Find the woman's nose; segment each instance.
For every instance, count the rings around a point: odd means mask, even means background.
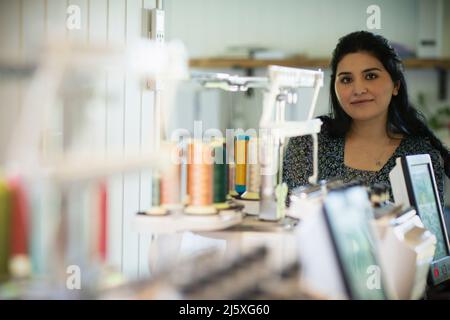
[[[367,93],[367,88],[363,82],[361,81],[355,81],[354,84],[353,91],[354,95],[363,95],[361,94]]]

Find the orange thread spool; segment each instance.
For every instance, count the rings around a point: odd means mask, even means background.
[[[213,200],[213,159],[212,150],[209,145],[204,144],[201,142],[196,141],[189,144],[188,151],[188,173],[187,186],[189,198],[188,203],[188,208],[186,208],[186,213],[207,214],[217,213],[216,209],[212,206]]]
[[[160,204],[164,207],[170,210],[177,209],[181,207],[181,163],[173,163],[167,171],[162,173],[160,184]],[[180,149],[176,146],[173,146],[174,150],[179,153]]]

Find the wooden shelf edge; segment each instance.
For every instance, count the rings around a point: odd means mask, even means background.
[[[245,69],[254,68],[263,68],[272,65],[276,65],[301,68],[304,67],[309,67],[327,69],[329,66],[329,59],[323,58],[312,59],[300,58],[294,58],[279,60],[265,60],[251,59],[229,58],[221,58],[195,58],[190,60],[190,67],[195,68],[241,68]],[[405,68],[422,69],[431,68],[450,69],[450,59],[424,59],[410,58],[403,61]]]
[[[329,64],[329,59],[300,59],[296,58],[294,59],[272,60],[249,59],[233,58],[196,58],[190,60],[190,66],[194,68],[261,68],[266,67],[270,65],[276,65],[292,67],[314,67],[327,68]]]
[[[405,67],[412,68],[433,68],[450,69],[450,59],[405,59],[404,62]]]

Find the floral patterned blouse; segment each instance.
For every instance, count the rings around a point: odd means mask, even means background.
[[[439,152],[432,146],[428,138],[409,136],[404,137],[393,154],[385,164],[379,171],[368,171],[356,169],[348,167],[344,164],[344,149],[345,141],[343,137],[338,138],[331,136],[323,125],[322,129],[318,136],[318,143],[319,147],[318,154],[318,180],[328,180],[334,178],[338,178],[346,183],[357,178],[367,185],[370,186],[376,183],[384,183],[390,186],[389,175],[390,171],[394,168],[396,158],[405,155],[424,154],[428,153],[431,157],[436,181],[439,192],[441,203],[443,206],[444,184],[444,170]],[[308,184],[308,179],[312,174],[313,169],[312,158],[312,136],[298,136],[290,139],[286,149],[283,165],[283,180],[287,183],[289,191],[297,187]],[[393,201],[392,191],[390,190],[391,201]]]

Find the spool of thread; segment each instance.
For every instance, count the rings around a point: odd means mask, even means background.
[[[21,278],[29,276],[31,273],[31,263],[29,255],[29,227],[28,223],[29,219],[29,206],[24,188],[21,180],[17,177],[8,180],[11,197],[11,222],[10,247],[9,270],[12,276],[16,278]]]
[[[188,143],[184,142],[183,141],[180,145],[180,163],[181,161],[180,168],[180,194],[182,207],[188,204],[188,190],[187,192],[188,185],[187,181],[188,177],[187,169],[188,155],[187,157],[188,149]]]
[[[152,205],[150,209],[145,212],[146,214],[151,215],[164,215],[168,213],[167,209],[161,206],[161,178],[159,173],[155,172],[152,176]]]
[[[248,158],[247,165],[246,192],[242,196],[243,199],[250,200],[259,200],[259,196],[260,184],[261,181],[260,176],[260,169],[258,155],[258,141],[256,137],[251,137],[248,143],[247,150]]]
[[[161,178],[160,187],[160,202],[161,206],[168,210],[178,210],[182,208],[181,199],[181,163],[174,163],[170,165],[168,170],[162,174]],[[173,146],[174,149],[179,149],[175,146]]]
[[[98,232],[99,230],[98,237],[98,252],[101,262],[105,262],[107,255],[107,239],[108,233],[107,235],[108,215],[108,191],[106,183],[104,181],[99,184],[98,190],[98,213],[99,219]]]
[[[186,205],[189,206],[190,202],[191,186],[193,182],[192,181],[193,177],[191,176],[192,172],[193,171],[189,171],[190,165],[192,164],[193,158],[193,142],[189,142],[187,145],[186,150],[186,197],[185,202],[186,200]]]
[[[180,205],[180,165],[174,165],[167,171],[162,175],[160,185],[160,204],[164,207],[169,210],[178,208]]]
[[[226,161],[227,157],[226,150],[226,143],[222,140],[217,140],[213,142],[212,141],[211,146],[213,150],[214,161],[213,172],[213,198],[214,206],[219,209],[225,209],[230,207],[227,203],[228,185],[228,170]]]
[[[4,181],[0,181],[0,280],[5,280],[8,276],[9,263],[10,247],[10,240],[11,210],[11,197],[10,192],[7,185]]]
[[[235,149],[234,151],[235,145],[235,138],[229,139],[227,135],[227,141],[231,141],[232,142],[226,144],[227,156],[228,179],[228,199],[239,196],[235,189]]]
[[[241,195],[246,191],[246,175],[247,153],[247,147],[249,139],[249,136],[244,135],[240,135],[235,138],[235,161],[236,165],[235,170],[235,189],[238,194]]]
[[[199,141],[195,141],[189,144],[188,153],[188,184],[189,200],[188,205],[185,210],[186,213],[191,214],[214,214],[218,212],[213,205],[213,162],[212,151],[210,146]]]

